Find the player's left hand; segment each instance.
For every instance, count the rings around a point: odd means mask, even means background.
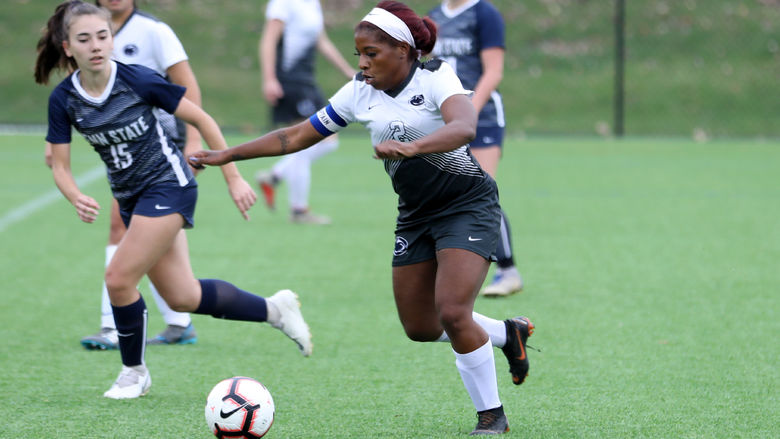
[[[388,140],[380,143],[374,147],[375,153],[374,158],[383,159],[400,159],[414,156],[416,153],[413,143],[401,142],[394,140]]]
[[[229,191],[232,198],[245,220],[249,220],[248,211],[257,200],[257,196],[249,183],[242,178],[233,178],[228,184]]]

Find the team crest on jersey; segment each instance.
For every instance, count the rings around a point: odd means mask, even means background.
[[[409,101],[411,105],[415,106],[419,106],[423,104],[425,100],[423,95],[419,94],[421,95],[416,95],[412,97]]]
[[[139,51],[138,47],[134,44],[128,44],[122,49],[124,54],[127,56],[133,56],[137,55]]]
[[[396,239],[395,245],[394,252],[393,252],[395,256],[399,256],[404,255],[407,251],[409,246],[408,241],[404,238],[400,236],[397,236]]]

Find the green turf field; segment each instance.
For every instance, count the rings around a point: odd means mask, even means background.
[[[263,325],[193,316],[200,340],[193,346],[149,347],[146,358],[154,380],[150,394],[140,400],[116,401],[101,397],[120,369],[119,352],[85,352],[77,341],[98,329],[100,282],[108,227],[107,214],[92,225],[81,223],[66,200],[51,195],[55,187],[42,159],[42,136],[0,136],[3,170],[0,176],[0,263],[3,281],[0,311],[0,392],[4,406],[0,416],[0,438],[210,438],[203,414],[206,394],[219,380],[235,375],[251,376],[265,383],[275,398],[278,413],[269,438],[459,438],[471,431],[476,420],[447,344],[416,344],[406,339],[395,313],[389,281],[396,200],[380,163],[372,159],[365,134],[343,136],[340,150],[322,159],[314,168],[313,208],[334,218],[329,227],[297,226],[287,223],[284,193],[276,214],[256,205],[250,222],[244,222],[230,201],[218,170],[203,173],[195,229],[188,233],[196,276],[222,278],[264,296],[288,286],[298,292],[316,344],[312,358],[302,358],[294,345],[279,332]],[[726,141],[701,144],[671,139],[606,140],[574,138],[509,140],[499,177],[503,205],[511,218],[519,265],[526,282],[524,293],[503,299],[477,299],[476,310],[493,317],[529,316],[538,328],[529,343],[543,352],[529,351],[532,373],[521,387],[512,386],[503,355],[496,349],[499,388],[512,428],[508,438],[767,438],[780,436],[778,306],[780,243],[780,144]],[[73,173],[87,176],[100,166],[97,155],[80,140],[74,146]],[[110,195],[103,177],[81,187],[107,208]],[[246,178],[273,162],[272,158],[239,164]],[[164,326],[149,296],[150,334]]]

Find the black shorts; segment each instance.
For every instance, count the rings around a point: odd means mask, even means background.
[[[273,108],[272,119],[274,125],[288,124],[308,118],[326,105],[327,103],[318,87],[308,84],[283,84],[284,95]]]
[[[434,259],[438,250],[449,248],[456,248],[468,250],[479,255],[488,260],[496,261],[495,253],[499,237],[500,210],[497,205],[488,208],[468,210],[409,226],[397,227],[395,234],[395,248],[393,254],[392,266],[398,266],[409,265],[429,260]]]
[[[120,214],[125,225],[129,227],[132,215],[138,215],[150,217],[158,217],[168,215],[172,213],[179,213],[185,221],[183,228],[188,229],[194,227],[194,214],[197,198],[197,185],[194,179],[187,186],[181,187],[174,183],[153,185],[130,199],[119,201]]]

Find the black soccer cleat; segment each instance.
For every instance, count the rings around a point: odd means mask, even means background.
[[[469,435],[492,435],[503,434],[509,431],[508,422],[503,410],[503,406],[498,407],[493,409],[477,412],[478,420],[476,427]]]
[[[526,340],[533,334],[534,326],[527,317],[521,317],[504,320],[506,331],[506,342],[502,350],[508,361],[513,383],[518,386],[523,383],[529,371],[529,362],[526,351]]]

